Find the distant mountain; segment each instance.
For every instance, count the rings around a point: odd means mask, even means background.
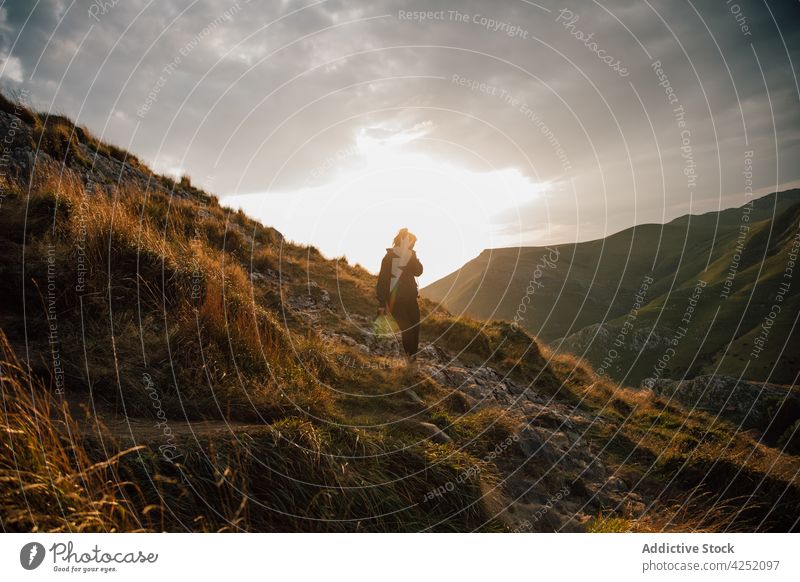
[[[800,241],[800,189],[766,195],[741,207],[698,215],[686,215],[663,225],[647,224],[633,227],[599,240],[559,246],[489,249],[457,271],[421,290],[423,296],[442,303],[452,312],[486,318],[514,320],[559,351],[572,352],[589,360],[599,372],[634,385],[649,377],[672,378],[714,373],[781,383],[793,383],[800,368],[800,334],[794,327],[800,300],[800,273],[794,263]]]

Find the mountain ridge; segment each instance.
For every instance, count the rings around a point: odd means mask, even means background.
[[[737,208],[696,216],[686,215],[663,225],[646,224],[626,229],[604,239],[568,245],[487,250],[459,270],[422,289],[421,294],[457,313],[511,320],[519,316],[520,301],[527,296],[529,306],[520,325],[554,347],[584,355],[596,367],[609,347],[593,340],[598,325],[620,326],[642,278],[651,275],[655,278],[638,323],[646,327],[660,323],[668,331],[677,328],[673,319],[680,313],[661,313],[664,307],[675,312],[674,303],[700,279],[709,283],[702,302],[721,309],[725,300],[730,309],[719,312],[724,316],[747,304],[754,307],[745,315],[751,330],[757,323],[752,317],[775,292],[775,288],[790,263],[800,201],[800,190],[795,189],[768,195]],[[711,341],[718,352],[729,341],[739,347],[725,357],[706,353],[709,359],[704,368],[689,367],[690,375],[717,368],[737,377],[739,370],[733,360],[742,358],[747,351],[736,343],[741,334],[735,321],[729,329],[715,328]],[[756,366],[751,379],[791,384],[798,364],[792,356],[781,354],[782,343],[773,342],[765,359],[779,361],[779,371],[768,377],[768,371]],[[613,370],[612,377],[632,382],[643,380],[653,363],[633,350]],[[537,260],[549,248],[558,248],[561,260],[555,268],[541,270],[541,284],[533,295],[525,292]],[[791,353],[798,342],[795,332],[790,334],[786,352]],[[795,285],[789,290],[787,300],[794,306],[799,288]],[[684,349],[688,359],[693,355],[687,344]],[[635,361],[632,376],[626,364]]]
[[[539,249],[566,245],[596,243],[615,236],[632,229],[650,227],[661,228],[673,225],[679,225],[692,219],[698,219],[720,215],[727,217],[740,216],[735,211],[740,210],[749,203],[739,206],[734,206],[717,211],[711,210],[696,214],[688,213],[677,217],[667,222],[662,223],[654,222],[646,222],[624,228],[606,236],[584,240],[577,243],[568,241],[557,243],[550,243],[544,246],[534,245],[491,247],[482,250],[477,256],[469,260],[474,260],[486,253],[515,249]],[[753,207],[765,211],[769,209],[766,204],[769,199],[781,197],[781,202],[788,206],[800,202],[800,188],[791,188],[767,193],[752,199]],[[764,214],[759,215],[761,220],[771,217]],[[459,270],[456,270],[442,278],[448,277]],[[780,208],[785,209],[783,204]],[[437,282],[432,282],[429,286]]]

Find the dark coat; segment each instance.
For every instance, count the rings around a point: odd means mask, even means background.
[[[390,305],[397,302],[416,301],[418,294],[418,286],[415,278],[423,273],[423,267],[413,250],[409,261],[403,269],[394,292],[390,291],[392,271],[392,260],[397,257],[392,248],[388,248],[385,256],[382,261],[376,289],[377,298],[380,306]]]

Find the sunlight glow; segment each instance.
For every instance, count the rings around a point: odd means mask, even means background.
[[[419,237],[416,249],[425,269],[420,279],[421,286],[432,282],[455,270],[486,248],[519,245],[522,227],[511,229],[519,233],[514,236],[498,234],[499,223],[491,221],[493,216],[537,199],[547,188],[547,184],[535,184],[514,168],[479,172],[452,165],[413,150],[414,142],[423,138],[429,127],[421,124],[405,131],[393,131],[384,127],[371,127],[360,132],[348,160],[332,170],[330,179],[326,184],[292,191],[228,195],[221,200],[225,205],[245,212],[282,232],[291,241],[317,246],[328,257],[343,256],[375,273],[398,228],[407,227]]]

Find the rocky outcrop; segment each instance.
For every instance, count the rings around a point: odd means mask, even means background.
[[[620,332],[621,326],[614,323],[599,323],[587,326],[568,336],[552,341],[551,345],[558,346],[561,351],[579,354],[583,354],[591,343],[594,351],[601,353],[610,350],[616,337]],[[637,353],[647,349],[663,348],[669,346],[675,333],[671,330],[649,327],[639,327],[626,334],[626,344],[625,349]]]
[[[517,424],[512,451],[497,453],[499,460],[505,455],[517,455],[502,484],[506,506],[503,518],[513,531],[582,531],[590,518],[605,509],[624,510],[630,514],[641,512],[645,506],[639,494],[631,491],[626,483],[601,462],[596,451],[582,435],[587,428],[603,421],[537,393],[535,386],[524,386],[487,365],[471,366],[460,361],[440,346],[425,343],[419,353],[415,375],[420,379],[426,378],[461,394],[472,412],[488,407],[499,407],[508,411],[508,417]],[[328,341],[355,348],[366,354],[391,358],[401,363],[399,342],[392,337],[374,335],[368,318],[354,316],[354,322],[362,331],[353,335],[323,331],[323,335]],[[435,443],[448,443],[452,441],[446,430],[429,423],[416,423],[419,432]],[[410,399],[422,405],[422,399],[414,392]]]
[[[580,531],[589,518],[602,509],[625,507],[628,512],[634,513],[645,509],[641,497],[630,491],[625,483],[604,466],[594,449],[582,436],[587,427],[600,421],[573,408],[544,397],[537,392],[534,386],[522,386],[488,366],[467,366],[446,354],[440,347],[426,346],[420,353],[420,371],[444,386],[462,392],[474,410],[489,406],[504,408],[518,423],[515,435],[519,449],[526,460],[506,478],[505,489],[511,500],[507,514],[512,529],[536,531]],[[559,491],[570,491],[554,502],[554,487]],[[524,467],[530,463],[538,469],[528,473]]]
[[[762,438],[767,444],[790,443],[797,438],[792,428],[800,418],[800,394],[792,389],[775,384],[746,382],[733,377],[718,375],[703,375],[690,379],[680,380],[648,378],[641,383],[642,388],[651,389],[657,394],[677,401],[690,410],[700,410],[734,424],[742,431],[753,430],[755,437]]]

